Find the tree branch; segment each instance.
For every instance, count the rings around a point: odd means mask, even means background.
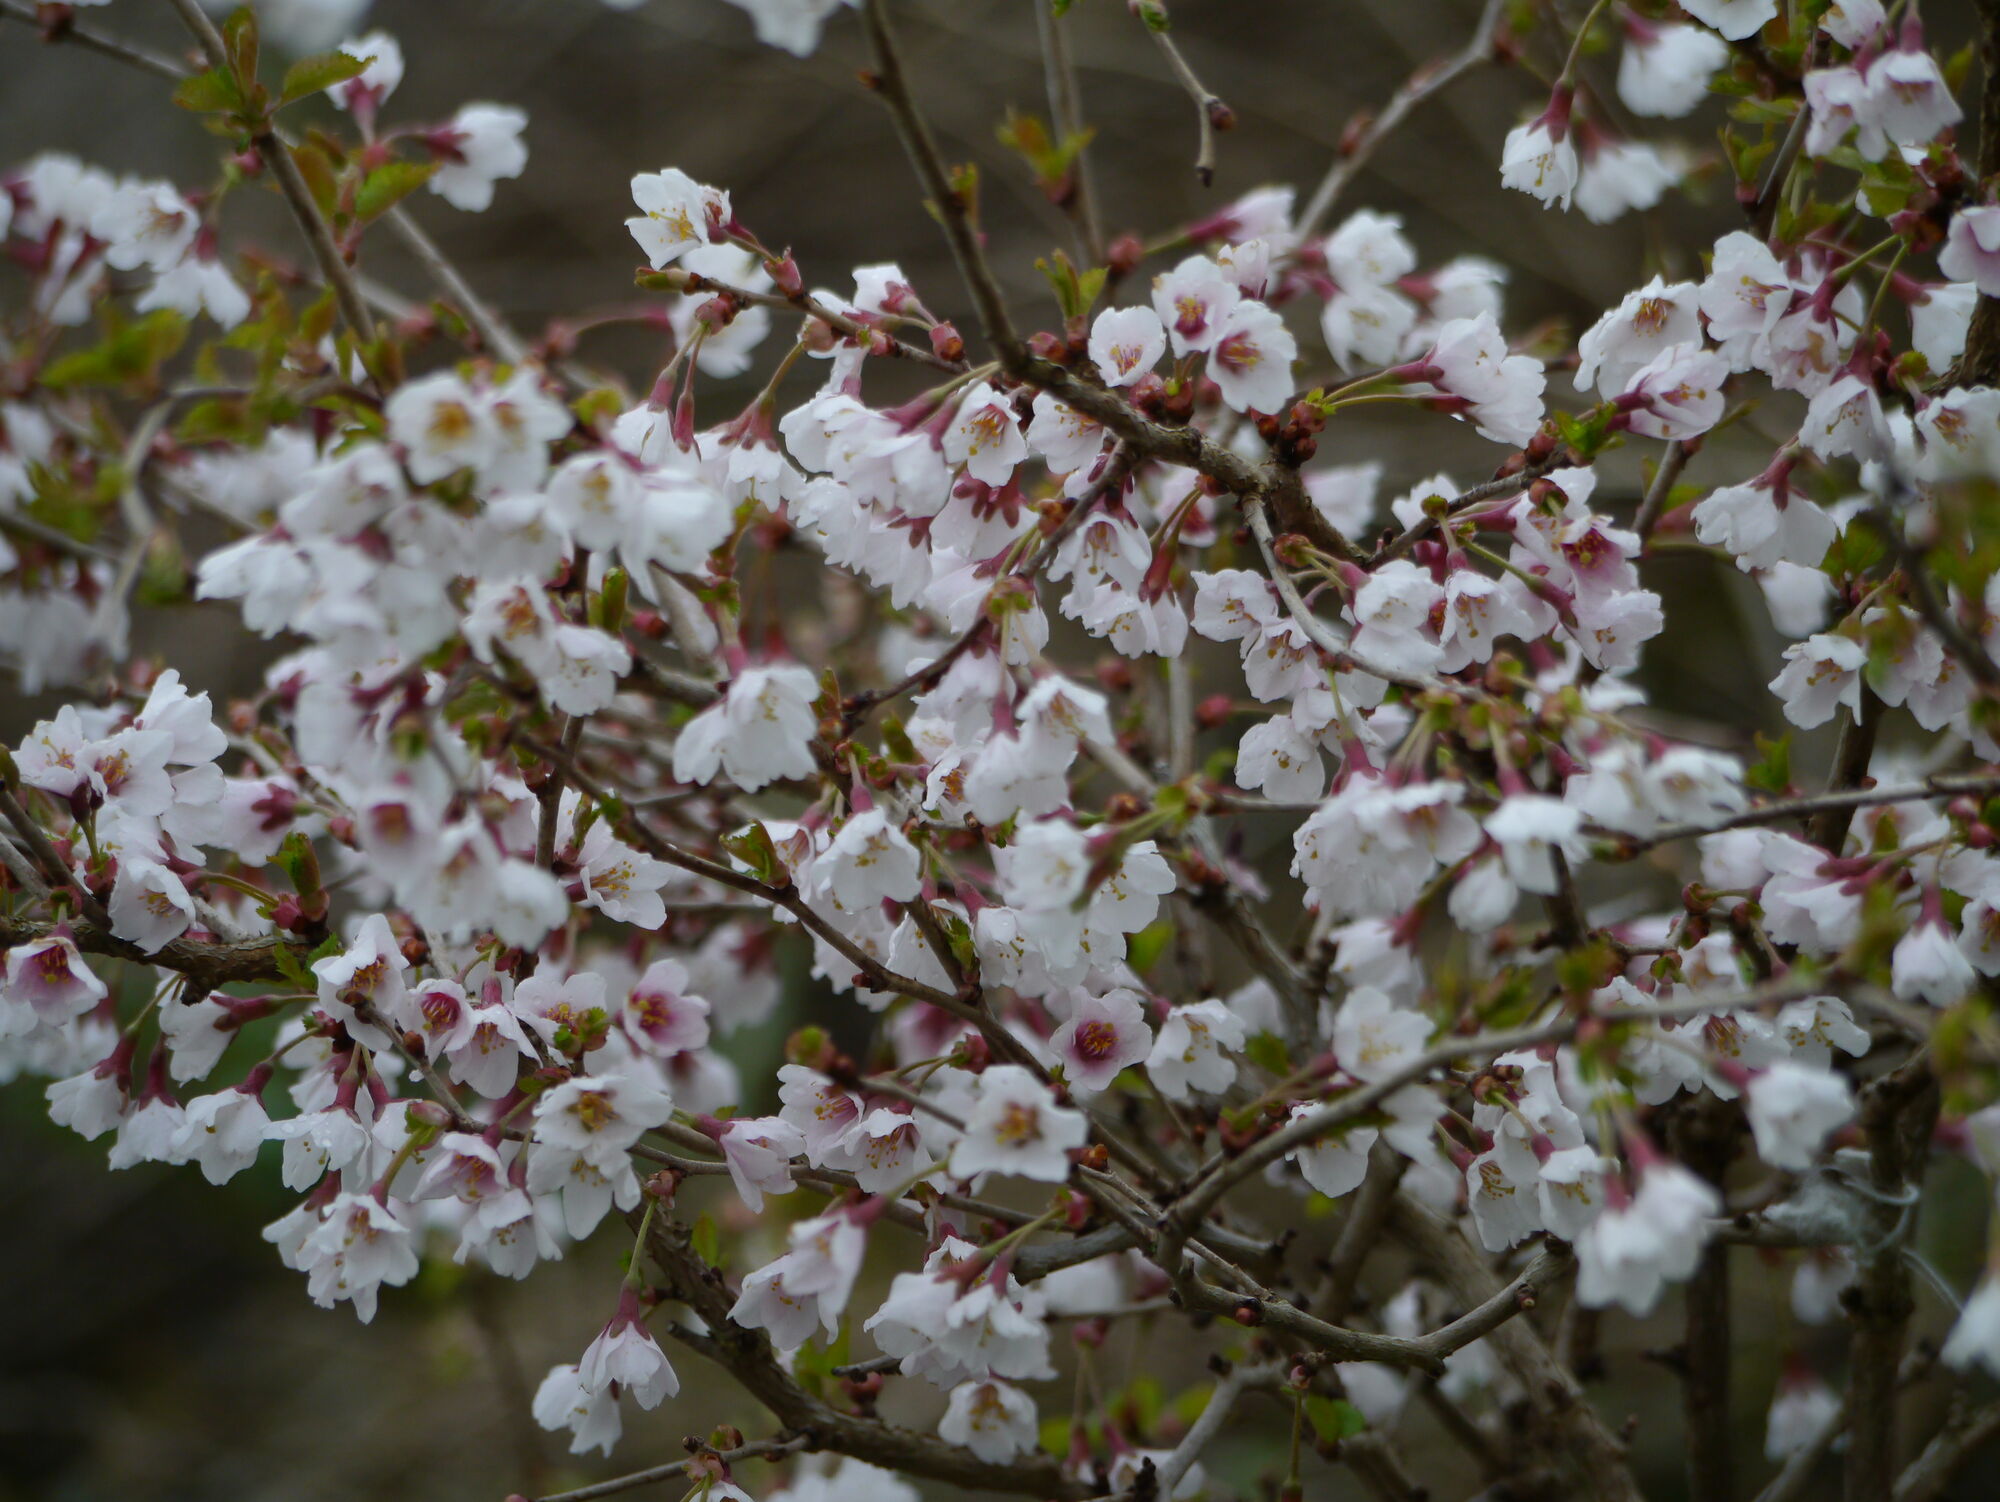
[[[665,1215],[655,1214],[648,1231],[647,1250],[672,1296],[687,1304],[708,1328],[702,1334],[680,1325],[669,1326],[672,1337],[722,1366],[809,1450],[832,1450],[885,1468],[948,1483],[969,1490],[1023,1494],[1056,1502],[1082,1502],[1089,1489],[1065,1471],[1057,1457],[1037,1452],[1003,1465],[992,1463],[930,1435],[899,1428],[871,1418],[841,1412],[809,1393],[784,1369],[765,1334],[737,1325],[728,1315],[733,1302],[720,1275],[692,1250],[687,1228]]]
[[[1505,8],[1501,0],[1487,0],[1471,37],[1461,51],[1418,68],[1402,85],[1329,170],[1315,190],[1297,225],[1297,239],[1309,239],[1324,223],[1336,200],[1363,168],[1380,145],[1420,104],[1492,55],[1496,33]]]
[[[343,318],[358,341],[367,344],[374,339],[374,324],[355,279],[288,148],[268,124],[251,132],[251,141],[274,174],[323,276],[332,288]],[[197,0],[169,0],[213,68],[226,71],[232,66],[223,38]]]

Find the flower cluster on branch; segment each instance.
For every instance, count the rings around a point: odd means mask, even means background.
[[[1240,1404],[1275,1406],[1294,1438],[1268,1469],[1279,1497],[1304,1495],[1306,1436],[1383,1498],[1419,1496],[1426,1458],[1397,1446],[1404,1413],[1424,1405],[1505,1496],[1639,1497],[1625,1434],[1588,1391],[1604,1322],[1678,1306],[1693,1491],[1736,1496],[1729,1306],[1732,1247],[1788,1258],[1796,1321],[1851,1325],[1845,1395],[1795,1360],[1770,1405],[1771,1499],[1794,1495],[1842,1436],[1850,1497],[1934,1496],[1996,1424],[1963,1404],[1975,1368],[2000,1377],[2000,1275],[1932,1310],[1918,1241],[1934,1154],[2000,1174],[2000,856],[2000,10],[1983,0],[1984,85],[1931,49],[1915,0],[1686,0],[1502,10],[1353,129],[1318,193],[1262,187],[1150,240],[1101,236],[1059,0],[1042,21],[1056,126],[1009,131],[1077,241],[1045,262],[1057,314],[1029,328],[988,263],[977,174],[940,154],[888,0],[739,0],[764,40],[801,54],[850,25],[963,285],[920,289],[888,262],[834,276],[771,247],[811,226],[746,224],[727,190],[670,165],[631,177],[635,278],[669,355],[639,392],[579,356],[583,317],[527,338],[478,297],[414,222],[421,193],[477,213],[527,167],[527,115],[479,101],[436,123],[393,121],[405,56],[350,3],[267,5],[263,25],[310,55],[271,67],[256,14],[173,0],[189,49],[155,55],[99,28],[133,6],[0,3],[0,22],[158,74],[221,145],[208,180],[176,186],[49,152],[0,167],[0,656],[24,689],[72,696],[0,757],[0,1073],[42,1081],[51,1117],[131,1164],[188,1164],[221,1185],[271,1151],[300,1203],[264,1233],[313,1300],[367,1320],[432,1257],[522,1278],[591,1237],[629,1237],[628,1273],[532,1399],[532,1419],[604,1454],[705,1360],[743,1390],[685,1463],[564,1494],[574,1500],[677,1477],[699,1498],[914,1499],[909,1479],[1064,1500],[1225,1494],[1202,1462]],[[1639,283],[1575,339],[1511,332],[1500,258],[1429,259],[1393,214],[1331,211],[1384,135],[1459,75],[1491,63],[1544,82],[1547,106],[1492,146],[1500,183],[1595,223],[1649,208],[1697,176],[1734,184],[1743,224]],[[1840,728],[1825,785],[1749,710],[1696,727],[1653,708],[1640,669],[1672,620],[1645,567],[1671,553],[1751,576],[1765,608],[1729,650],[1780,637],[1768,723]],[[219,707],[130,629],[135,606],[209,608],[272,644],[259,693]],[[1166,1323],[1211,1356],[1206,1407],[1150,1413],[1090,1358],[1122,1322]],[[1466,427],[1492,447],[1482,475],[1397,474],[1341,437],[1363,404]],[[1914,1457],[1895,1426],[1912,1326],[1935,1331],[1961,1407]],[[786,954],[836,1010],[792,1034],[774,1078],[746,1077],[730,1037],[779,1013]],[[1201,82],[1161,0],[1130,4],[1198,111],[1199,175],[1226,171],[1230,108]],[[392,233],[437,282],[427,306],[390,299],[360,269]],[[237,244],[229,211],[269,187],[297,220],[298,248]],[[1720,155],[1627,130],[1690,113],[1729,100]],[[922,1431],[876,1411],[887,1381],[935,1391]],[[755,371],[763,389],[727,415],[716,389]]]

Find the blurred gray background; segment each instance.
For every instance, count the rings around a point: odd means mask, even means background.
[[[218,1194],[185,1169],[106,1174],[97,1148],[53,1132],[24,1085],[0,1093],[0,1498],[189,1502],[405,1496],[456,1502],[598,1478],[679,1454],[678,1436],[730,1419],[755,1432],[756,1415],[693,1357],[681,1358],[685,1395],[653,1416],[628,1415],[628,1439],[612,1462],[571,1463],[526,1421],[521,1401],[553,1360],[573,1359],[610,1310],[621,1239],[611,1233],[520,1287],[438,1270],[385,1300],[374,1329],[312,1307],[256,1234],[291,1203],[268,1162]],[[621,13],[592,0],[379,0],[367,21],[400,37],[410,66],[385,122],[437,122],[469,99],[514,103],[529,111],[529,167],[475,217],[420,193],[410,206],[472,280],[522,328],[634,302],[627,177],[670,164],[733,192],[738,213],[768,244],[793,246],[809,284],[845,288],[853,264],[897,260],[933,309],[963,316],[966,306],[883,112],[854,82],[864,58],[857,22],[843,10],[805,61],[756,43],[745,14],[717,0],[661,0]],[[1470,0],[1176,0],[1176,34],[1192,64],[1237,113],[1210,190],[1193,178],[1193,108],[1121,0],[1080,0],[1064,23],[1083,86],[1105,230],[1153,236],[1265,182],[1294,181],[1307,196],[1355,110],[1380,104],[1418,62],[1456,47],[1477,13]],[[1553,318],[1581,327],[1652,267],[1679,274],[1736,213],[1721,193],[1601,229],[1500,190],[1495,162],[1503,130],[1539,105],[1530,79],[1489,68],[1427,104],[1361,175],[1334,216],[1362,205],[1401,215],[1426,265],[1476,251],[1511,268],[1510,328]],[[1031,0],[918,0],[899,6],[908,61],[948,157],[979,163],[994,261],[1030,328],[1056,318],[1033,259],[1071,243],[1067,225],[993,133],[1007,108],[1047,114]],[[0,22],[0,165],[61,148],[115,170],[204,182],[216,144],[152,79]],[[1654,567],[1671,620],[1706,617],[1651,644],[1644,676],[1665,711],[1775,730],[1763,689],[1779,650],[1747,581],[1684,558]],[[1385,497],[1444,467],[1468,484],[1499,454],[1453,425],[1366,416],[1328,432],[1324,460],[1388,457]],[[1676,1388],[1636,1350],[1675,1338],[1665,1324],[1612,1354],[1613,1407],[1657,1420],[1639,1428],[1651,1496],[1680,1496]],[[165,651],[198,686],[241,691],[259,669],[224,618],[144,618],[134,646]],[[1745,1255],[1743,1434],[1751,1462],[1784,1335],[1783,1277]],[[659,336],[624,327],[588,336],[583,355],[644,391],[662,354]],[[80,15],[164,50],[184,50],[166,4],[124,0]],[[1225,1445],[1220,1469],[1246,1483],[1272,1462],[1281,1420]],[[420,272],[385,238],[364,256],[370,274],[404,293],[426,295]],[[1697,459],[1693,479],[1737,479],[1763,463],[1748,435],[1728,454]],[[1170,1394],[1200,1375],[1153,1358],[1177,1342],[1164,1327],[1148,1349],[1110,1353],[1157,1366]],[[1743,613],[1753,651],[1716,652],[1714,602]],[[253,208],[278,254],[300,256],[287,225],[268,201]],[[1348,1496],[1349,1478],[1322,1468],[1313,1495]],[[1707,111],[1678,132],[1697,147],[1714,138]],[[0,697],[11,738],[28,710]],[[1822,1332],[1812,1352],[1831,1365],[1839,1343]],[[1044,1413],[1064,1411],[1066,1388],[1049,1388]],[[1302,328],[1308,371],[1325,363]],[[752,1467],[740,1479],[757,1494],[767,1474]]]

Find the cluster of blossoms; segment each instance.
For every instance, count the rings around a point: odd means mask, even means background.
[[[48,154],[0,172],[0,236],[19,276],[0,373],[0,650],[25,686],[78,692],[0,756],[0,1075],[42,1079],[53,1119],[133,1164],[191,1164],[219,1185],[271,1154],[300,1203],[265,1233],[314,1301],[367,1319],[432,1256],[519,1278],[618,1224],[637,1239],[596,1337],[540,1383],[533,1418],[609,1454],[627,1417],[679,1394],[675,1344],[736,1370],[787,1431],[771,1442],[702,1445],[688,1472],[706,1498],[744,1498],[730,1460],[829,1449],[765,1497],[913,1499],[889,1471],[1061,1498],[1195,1494],[1210,1416],[1182,1429],[1096,1396],[1044,1437],[1058,1363],[1121,1320],[1226,1316],[1234,1366],[1209,1401],[1281,1389],[1322,1435],[1387,1434],[1418,1392],[1440,1394],[1473,1430],[1535,1411],[1523,1467],[1580,1467],[1593,1497],[1637,1498],[1619,1437],[1557,1372],[1537,1298],[1645,1316],[1747,1239],[1790,1258],[1796,1321],[1855,1320],[1857,1352],[1901,1343],[1927,1156],[2000,1172],[1989,1006],[2000,969],[2000,574],[1992,568],[2000,413],[2000,142],[1960,155],[1957,100],[1911,8],[1688,0],[1480,42],[1478,58],[1551,50],[1554,98],[1505,142],[1502,181],[1599,221],[1654,203],[1688,163],[1609,131],[1608,89],[1637,117],[1685,117],[1722,84],[1780,99],[1730,151],[1752,222],[1702,249],[1700,277],[1648,280],[1562,351],[1510,340],[1501,266],[1470,256],[1426,268],[1396,218],[1261,188],[1147,249],[1132,237],[1057,273],[1060,327],[1018,335],[984,263],[971,204],[934,156],[880,0],[864,7],[877,71],[965,270],[990,361],[894,263],[823,290],[739,218],[729,192],[670,167],[633,176],[630,232],[671,353],[642,396],[593,378],[568,337],[529,344],[456,285],[450,314],[375,324],[347,260],[420,187],[475,212],[526,165],[521,112],[472,104],[438,127],[383,124],[404,58],[379,31],[298,65],[274,103],[241,13],[216,30],[187,2],[209,64],[180,93],[233,141],[216,184],[187,193]],[[1761,587],[1774,722],[1841,728],[1824,794],[1777,743],[1660,713],[1641,672],[1667,608],[1641,569],[1670,551]],[[132,602],[212,603],[272,645],[257,695],[224,708],[130,648]],[[1477,481],[1319,461],[1320,438],[1363,402],[1455,424]],[[276,168],[329,285],[317,302],[219,234],[228,195]],[[1894,1365],[1851,1372],[1847,1403],[1795,1360],[1770,1409],[1772,1459],[1828,1447]],[[732,1034],[791,1011],[779,959],[795,948],[831,1021],[793,1032],[774,1079],[745,1074]],[[2000,1370],[2000,1275],[1943,1322],[1946,1368]],[[841,4],[739,0],[766,40],[803,53]],[[1333,1202],[1343,1227],[1316,1293],[1287,1227]],[[893,1375],[933,1433],[887,1424],[875,1401]],[[1383,1287],[1365,1253],[1384,1228],[1415,1253]],[[290,148],[271,112],[298,106],[337,123]],[[764,389],[718,422],[713,385],[757,369]],[[353,5],[290,6],[294,26],[357,24]],[[182,341],[209,328],[200,385],[177,384]],[[1591,80],[1603,33],[1616,32],[1615,85]],[[228,531],[185,567],[170,537]]]

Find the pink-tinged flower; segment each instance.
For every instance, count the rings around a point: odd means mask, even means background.
[[[961,466],[974,478],[992,487],[1006,484],[1016,467],[1028,457],[1028,442],[1012,402],[988,382],[978,382],[964,394],[952,423],[944,431],[942,442],[944,456],[952,465]]]
[[[1899,1001],[1922,1000],[1936,1007],[1950,1007],[1963,1000],[1976,984],[1976,972],[1939,916],[1926,915],[1897,943],[1891,957],[1892,989]]]
[[[1259,301],[1243,300],[1223,317],[1208,353],[1207,372],[1220,390],[1224,403],[1236,412],[1254,411],[1273,413],[1281,411],[1293,393],[1292,366],[1297,354],[1296,342],[1278,313]]]
[[[1773,1167],[1793,1171],[1809,1169],[1827,1135],[1853,1117],[1854,1093],[1845,1078],[1828,1069],[1781,1060],[1751,1078],[1745,1092],[1747,1110],[1760,1156]]]
[[[1586,1307],[1601,1307],[1616,1302],[1640,1317],[1652,1311],[1666,1282],[1684,1280],[1693,1274],[1709,1235],[1709,1221],[1722,1213],[1722,1200],[1711,1186],[1677,1164],[1661,1161],[1643,1169],[1637,1193],[1628,1199],[1615,1189],[1606,1208],[1579,1236],[1576,1246],[1579,1259],[1578,1298]]]
[[[510,1194],[514,1187],[498,1146],[470,1133],[448,1132],[440,1136],[409,1197],[414,1200],[453,1199],[479,1212]]]
[[[1243,1048],[1247,1040],[1247,1025],[1223,1001],[1213,998],[1173,1008],[1160,1026],[1146,1064],[1149,1080],[1168,1098],[1183,1102],[1193,1093],[1220,1094],[1234,1082],[1238,1066],[1228,1055]]]
[[[269,1132],[270,1120],[254,1087],[255,1074],[243,1086],[196,1096],[185,1107],[177,1155],[197,1164],[210,1184],[222,1185],[254,1162]]]
[[[1123,386],[1132,384],[1151,371],[1166,351],[1166,335],[1159,315],[1144,306],[1105,310],[1094,320],[1089,339],[1089,357],[1109,384]]]
[[[1122,1070],[1144,1060],[1152,1048],[1153,1038],[1142,997],[1128,989],[1118,988],[1099,996],[1084,996],[1077,1001],[1072,1015],[1051,1037],[1050,1046],[1064,1071],[1064,1078],[1072,1090],[1091,1094],[1107,1088]]]
[[[531,1409],[536,1422],[545,1430],[567,1429],[572,1432],[571,1454],[582,1454],[595,1447],[608,1457],[623,1432],[617,1395],[609,1389],[595,1390],[583,1384],[576,1365],[564,1364],[553,1367],[538,1388]]]
[[[1545,376],[1541,363],[1529,356],[1510,354],[1504,337],[1491,314],[1474,316],[1441,325],[1430,350],[1419,363],[1425,368],[1421,377],[1446,396],[1457,399],[1482,435],[1499,442],[1526,444],[1542,419]]]
[[[1900,145],[1919,147],[1929,143],[1941,130],[1959,120],[1963,114],[1933,55],[1921,47],[1895,47],[1874,59],[1864,71],[1869,112],[1890,140]]]
[[[1941,1356],[1947,1365],[1962,1371],[1977,1365],[1985,1367],[1990,1374],[2000,1377],[2000,1278],[1990,1268],[1965,1304],[1942,1349]]]
[[[1678,118],[1695,109],[1707,95],[1710,78],[1729,60],[1729,48],[1712,33],[1698,26],[1671,24],[1656,25],[1628,13],[1626,20],[1626,44],[1621,54],[1616,85],[1620,99],[1636,114],[1657,118]]]
[[[1960,210],[1951,220],[1945,245],[1939,256],[1939,269],[1952,281],[1972,282],[1984,297],[2000,297],[2000,205],[1989,204]]]
[[[483,103],[463,105],[450,121],[426,137],[438,165],[428,182],[428,189],[462,211],[479,212],[491,206],[496,180],[518,177],[527,165],[527,149],[521,138],[528,116],[517,108]]]
[[[1504,141],[1501,165],[1501,185],[1531,194],[1546,205],[1568,209],[1579,175],[1579,158],[1570,130],[1571,96],[1567,90],[1557,90],[1544,114],[1511,130]]]
[[[1855,51],[1875,36],[1886,22],[1886,12],[1881,0],[1838,0],[1828,6],[1819,21],[1820,28],[1842,46]]]
[[[921,856],[884,808],[878,807],[853,814],[835,834],[826,851],[814,864],[814,882],[825,879],[836,902],[845,910],[860,912],[887,900],[905,902],[916,897],[921,889]]]
[[[735,1119],[723,1126],[717,1140],[739,1196],[753,1213],[761,1213],[765,1196],[789,1194],[795,1186],[791,1170],[792,1159],[806,1151],[805,1133],[781,1117]]]
[[[300,1269],[308,1274],[308,1293],[315,1303],[328,1309],[339,1300],[349,1300],[362,1323],[373,1321],[380,1287],[406,1284],[418,1272],[419,1262],[412,1229],[371,1193],[336,1196],[319,1225],[305,1238],[300,1251]]]
[[[1757,33],[1777,15],[1778,7],[1777,0],[1694,0],[1681,6],[1687,13],[1720,33],[1723,37],[1733,41],[1741,40]]]
[[[1766,1459],[1780,1463],[1815,1443],[1840,1414],[1841,1402],[1828,1386],[1807,1370],[1794,1371],[1789,1369],[1783,1375],[1768,1415],[1765,1448]]]
[[[1862,684],[1861,672],[1867,661],[1867,650],[1854,638],[1833,634],[1818,634],[1784,649],[1785,667],[1768,687],[1783,700],[1785,717],[1800,729],[1810,729],[1829,721],[1842,704],[1855,714],[1859,714]]]
[[[1296,1163],[1307,1183],[1314,1189],[1330,1198],[1338,1198],[1358,1188],[1366,1177],[1370,1151],[1380,1136],[1378,1128],[1348,1126],[1292,1150],[1286,1157]],[[1293,1122],[1314,1115],[1319,1108],[1317,1104],[1302,1102],[1292,1106],[1289,1121]]]
[[[1706,433],[1721,418],[1725,403],[1724,387],[1730,373],[1727,361],[1719,354],[1694,345],[1683,345],[1663,351],[1634,376],[1632,384],[1620,399],[1621,406],[1630,406],[1624,421],[1635,434],[1656,439],[1687,439]]]
[[[1432,1031],[1431,1021],[1421,1013],[1398,1005],[1384,992],[1368,985],[1351,989],[1335,1017],[1330,1041],[1339,1066],[1357,1078],[1372,1081],[1387,1078],[1420,1054]]]
[[[107,987],[87,966],[68,931],[59,927],[43,938],[7,950],[4,965],[5,984],[0,989],[0,999],[28,1008],[33,1021],[58,1027],[88,1012],[106,997]],[[0,1019],[0,1031],[5,1031],[4,1019]]]
[[[661,1348],[641,1322],[641,1311],[635,1290],[624,1289],[616,1313],[581,1356],[576,1368],[578,1381],[593,1392],[617,1391],[630,1394],[645,1410],[657,1407],[661,1401],[678,1393],[680,1386],[678,1377]]]
[[[665,958],[655,961],[635,983],[622,1011],[627,1032],[642,1049],[659,1057],[668,1058],[706,1045],[710,1034],[710,1004],[692,993],[687,969],[677,960]]]
[[[729,1317],[746,1327],[765,1329],[779,1350],[797,1349],[819,1325],[830,1336],[836,1333],[866,1249],[866,1232],[849,1214],[838,1212],[794,1225],[789,1233],[790,1251],[746,1277]]]
[[[1744,370],[1763,362],[1765,342],[1794,299],[1795,291],[1783,268],[1764,242],[1744,231],[1734,231],[1718,240],[1714,248],[1710,273],[1699,288],[1699,307],[1708,322],[1708,331],[1736,370]]]
[[[114,934],[153,954],[186,931],[195,917],[194,901],[181,879],[166,866],[133,854],[121,859],[108,908]]]
[[[1088,1135],[1088,1123],[1081,1112],[1058,1105],[1051,1090],[1020,1065],[991,1066],[979,1078],[979,1095],[949,1163],[952,1177],[966,1180],[988,1171],[1054,1183],[1065,1181],[1070,1171],[1069,1151],[1082,1147]]]
[[[1153,280],[1152,303],[1170,338],[1175,356],[1210,352],[1220,335],[1225,320],[1242,299],[1241,291],[1218,265],[1205,257],[1192,256]]]
[[[788,1064],[778,1069],[780,1116],[803,1134],[806,1154],[812,1162],[823,1166],[845,1149],[865,1112],[860,1099],[804,1065]]]
[[[385,915],[369,914],[344,952],[314,962],[319,1003],[343,1023],[356,1040],[375,1050],[388,1050],[392,1044],[383,1027],[402,1027],[407,988],[404,978],[409,966]]]
[[[1034,1450],[1039,1442],[1035,1403],[1027,1394],[1001,1381],[968,1382],[954,1389],[938,1430],[941,1439],[967,1448],[982,1461],[999,1465]]]

